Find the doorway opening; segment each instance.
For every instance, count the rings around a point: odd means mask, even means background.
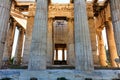
[[[67,53],[66,44],[55,44],[54,55],[54,65],[67,65]]]

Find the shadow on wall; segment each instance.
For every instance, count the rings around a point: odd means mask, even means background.
[[[69,80],[64,77],[59,77],[61,78],[57,78],[57,80]]]
[[[33,77],[31,78],[29,79],[31,80],[39,80],[37,78]]]
[[[12,80],[12,78],[6,78],[8,77],[0,79],[1,80]]]

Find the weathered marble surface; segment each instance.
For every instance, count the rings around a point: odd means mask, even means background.
[[[53,20],[54,22],[53,18],[49,18],[48,20],[48,24],[47,35],[47,57],[46,55],[47,59],[47,66],[53,65],[52,64],[53,60],[53,56],[54,50],[53,52],[54,47],[53,42]]]
[[[102,34],[102,29],[99,29],[95,32],[97,32],[98,46],[99,54],[100,65],[103,66],[107,66],[107,61],[106,63],[107,60],[106,53],[104,45],[104,42]]]
[[[75,56],[76,54],[75,58],[76,64],[75,67],[76,65],[76,69],[84,71],[89,71],[93,70],[93,63],[92,54],[91,45],[89,31],[88,24],[87,15],[86,8],[86,4],[85,0],[75,0],[74,3],[74,16],[75,14],[74,18],[75,26],[74,25],[75,29],[74,27],[75,35]]]
[[[67,53],[68,57],[67,55],[68,62],[68,65],[75,66],[75,50],[74,45],[75,47],[74,42],[74,19],[73,18],[69,18],[68,21],[68,33],[67,46],[67,50],[68,48]]]
[[[117,48],[116,47],[114,34],[112,21],[111,21],[110,17],[111,19],[110,5],[109,3],[108,6],[106,8],[106,13],[105,11],[106,19],[105,25],[107,37],[108,45],[109,50],[110,54],[111,63],[112,67],[116,67],[117,66],[115,62],[115,59],[118,58]]]
[[[24,66],[28,66],[29,59],[30,49],[32,37],[33,26],[34,22],[34,11],[35,13],[34,5],[29,5],[29,12],[28,10],[29,14],[29,15],[27,19],[27,24],[25,38],[24,49],[22,61],[22,65]]]
[[[0,68],[2,64],[2,58],[4,50],[5,43],[6,39],[7,32],[9,19],[10,15],[10,12],[11,0],[0,0]]]
[[[113,28],[114,32],[116,45],[117,49],[118,56],[120,56],[120,35],[119,37],[120,31],[120,18],[118,17],[120,14],[120,5],[119,7],[120,1],[118,0],[110,0],[110,2],[111,14],[112,18]]]
[[[35,18],[34,22],[35,20],[32,36],[32,40],[30,52],[29,63],[29,67],[28,65],[29,70],[41,70],[46,69],[46,61],[47,45],[47,20],[48,22],[47,18],[47,14],[48,2],[47,0],[37,0],[37,5]]]
[[[94,65],[99,65],[99,59],[97,53],[97,48],[96,43],[97,45],[96,34],[96,29],[94,16],[93,5],[94,4],[88,3],[86,4],[87,8],[88,21],[89,27],[90,37],[91,43],[92,53]]]
[[[0,79],[8,77],[6,78],[12,78],[12,80],[19,80],[20,74],[20,70],[0,70]]]
[[[9,77],[14,79],[12,80],[30,80],[31,77],[35,77],[39,79],[37,80],[57,80],[57,78],[64,77],[69,80],[85,80],[85,78],[91,78],[93,80],[109,80],[116,79],[120,79],[119,74],[120,76],[120,70],[95,70],[91,72],[87,72],[75,70],[66,70],[68,69],[64,70],[44,70],[36,71],[20,70],[11,70],[7,69],[9,70],[0,70],[0,79],[5,77]]]
[[[118,58],[117,51],[116,47],[115,42],[114,36],[112,23],[109,21],[107,22],[106,23],[106,30],[108,43],[108,46],[110,54],[110,58],[112,67],[117,67],[117,65],[115,61],[116,58]]]
[[[11,23],[7,33],[7,37],[4,50],[3,56],[3,60],[4,62],[8,61],[9,63],[10,58],[11,60],[12,50],[14,40],[14,36],[16,25],[17,22],[13,22],[15,21],[12,19],[11,20],[12,23]]]

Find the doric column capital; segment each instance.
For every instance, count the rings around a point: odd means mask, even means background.
[[[51,21],[55,20],[51,17],[49,17],[48,20],[49,22],[53,22]]]
[[[16,28],[17,23],[15,20],[13,23],[14,28],[15,26]]]
[[[68,22],[73,22],[74,20],[74,18],[68,18],[68,20],[67,18]]]
[[[93,4],[91,3],[87,3],[87,8],[85,9],[87,9],[88,21],[90,19],[94,19],[94,15],[93,8]]]
[[[30,17],[34,17],[35,15],[35,4],[30,4],[28,10],[29,14],[27,15]]]

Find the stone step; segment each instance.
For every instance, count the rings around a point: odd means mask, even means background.
[[[47,66],[47,69],[75,69],[75,67],[74,66],[66,65],[50,65],[52,66]]]
[[[53,70],[54,69],[50,70],[36,70],[38,71],[26,70],[23,69],[19,70],[11,70],[8,69],[4,70],[0,70],[0,79],[7,78],[11,78],[13,80],[30,80],[34,78],[34,79],[36,78],[38,80],[57,80],[59,78],[64,78],[68,80],[120,80],[120,70],[95,70],[91,72],[87,71],[89,72],[87,72],[76,70],[61,69],[57,69]]]

